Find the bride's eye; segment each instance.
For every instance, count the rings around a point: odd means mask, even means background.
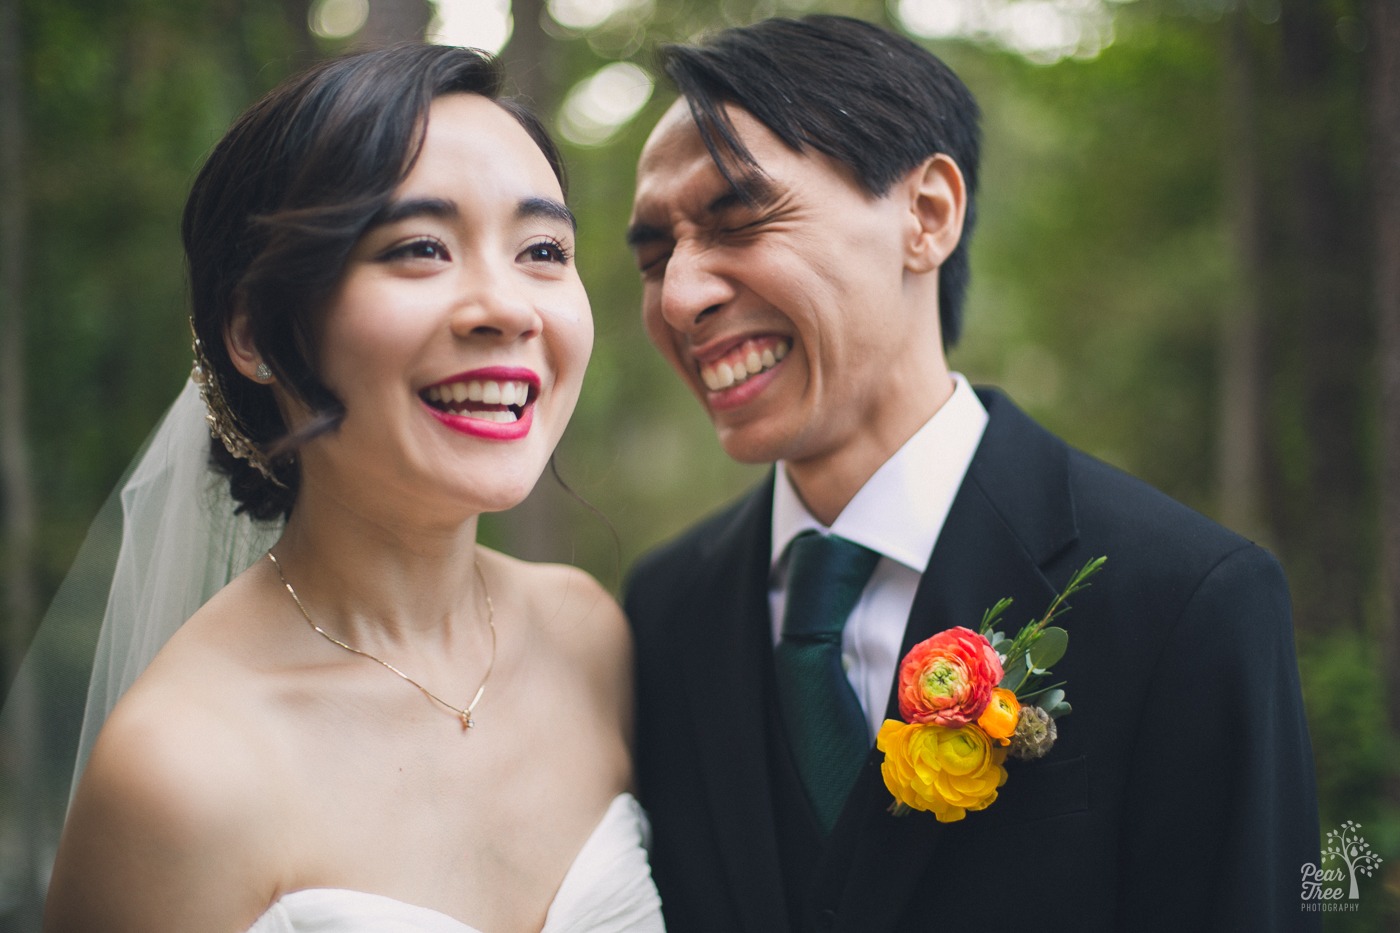
[[[392,247],[380,254],[379,261],[386,262],[398,260],[429,260],[450,261],[451,257],[446,247],[441,241],[431,237],[419,237]]]
[[[566,265],[570,262],[572,255],[571,251],[563,244],[551,238],[547,238],[531,244],[521,253],[521,258],[531,262],[556,263]]]

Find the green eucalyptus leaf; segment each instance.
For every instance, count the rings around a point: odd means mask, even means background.
[[[1068,632],[1059,627],[1051,626],[1042,630],[1038,638],[1030,647],[1027,653],[1032,666],[1042,670],[1047,670],[1064,656],[1067,650],[1069,637]]]
[[[1072,712],[1072,706],[1067,702],[1062,700],[1052,708],[1046,710],[1047,714],[1053,719],[1057,719]]]
[[[1004,669],[1004,675],[999,686],[1014,690],[1026,676],[1028,669],[1023,656],[1019,658],[1009,659]]]

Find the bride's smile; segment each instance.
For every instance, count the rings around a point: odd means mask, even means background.
[[[347,409],[339,429],[308,444],[301,453],[307,477],[325,474],[332,485],[401,509],[418,502],[434,520],[448,513],[492,511],[511,507],[525,497],[541,473],[575,406],[593,341],[591,313],[574,261],[574,223],[549,163],[519,123],[496,103],[480,96],[456,94],[432,103],[423,145],[410,173],[353,251],[343,282],[326,312],[319,341],[322,378]]]

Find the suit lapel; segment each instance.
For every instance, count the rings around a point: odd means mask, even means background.
[[[1005,618],[1015,626],[1042,611],[1057,590],[1041,572],[1042,565],[1077,537],[1067,475],[1067,449],[997,393],[982,396],[991,419],[946,520],[916,594],[901,653],[935,633],[957,625],[976,629],[985,610],[1004,596],[1014,600]],[[881,754],[874,749],[835,831],[830,858],[819,876],[817,890],[841,890],[837,930],[893,929],[938,843],[939,826],[930,814],[916,813],[896,818],[885,810],[891,800],[880,773]],[[899,718],[893,683],[886,717]]]
[[[1007,620],[1016,620],[1041,611],[1057,590],[1040,571],[1045,564],[1078,537],[1073,502],[1068,483],[1068,449],[998,393],[983,391],[978,394],[990,414],[987,429],[941,532],[917,592],[901,651],[901,657],[919,642],[956,624],[976,629],[984,611],[1002,597],[1015,600]],[[888,715],[898,716],[892,685]]]
[[[741,503],[728,527],[718,533],[698,567],[691,589],[691,607],[679,658],[697,737],[696,761],[705,778],[706,798],[723,859],[725,873],[748,930],[761,933],[788,928],[771,800],[764,690],[772,653],[768,603],[772,486],[768,481]]]

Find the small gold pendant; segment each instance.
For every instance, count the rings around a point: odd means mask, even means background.
[[[474,725],[474,721],[468,712],[462,712],[458,714],[461,720],[464,731],[471,729]]]

